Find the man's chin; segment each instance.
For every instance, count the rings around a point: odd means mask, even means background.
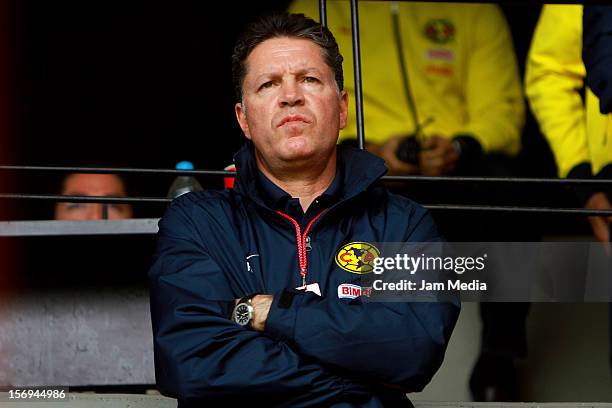
[[[279,157],[284,161],[313,161],[317,162],[327,158],[335,152],[336,144],[334,143],[328,146],[306,143],[286,143],[280,153]]]
[[[286,151],[281,156],[282,160],[288,163],[294,162],[298,162],[310,160],[315,156],[315,152],[311,150],[302,149],[298,150]]]
[[[294,138],[287,140],[284,144],[281,155],[284,160],[298,160],[311,158],[316,154],[316,149],[304,138]]]

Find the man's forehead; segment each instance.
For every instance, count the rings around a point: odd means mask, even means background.
[[[123,192],[125,188],[123,181],[115,175],[109,174],[86,174],[79,173],[75,174],[72,174],[66,178],[63,190],[63,194],[78,191],[86,194],[105,192]]]
[[[322,71],[326,69],[331,69],[326,63],[323,50],[320,46],[308,39],[288,37],[281,37],[269,39],[256,46],[247,58],[247,69],[250,74],[259,75],[266,71],[272,71],[282,68],[288,67],[293,70],[306,71]]]

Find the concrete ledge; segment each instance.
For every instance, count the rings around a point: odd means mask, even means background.
[[[84,394],[74,393],[68,394],[67,399],[55,402],[29,402],[25,400],[21,400],[14,402],[9,402],[8,393],[0,393],[0,406],[4,408],[40,408],[51,407],[86,408],[175,408],[177,404],[174,399],[156,395],[103,394]],[[612,403],[484,403],[462,402],[421,402],[414,402],[415,408],[612,408]]]
[[[112,220],[81,220],[77,221],[61,220],[12,221],[0,221],[0,236],[43,236],[84,235],[153,234],[157,233],[159,218],[134,218],[136,219]]]
[[[50,402],[19,400],[10,400],[8,393],[3,393],[0,393],[0,407],[5,408],[43,408],[47,407],[52,408],[58,407],[77,408],[176,408],[177,404],[176,400],[157,395],[106,394],[69,393],[66,399]]]

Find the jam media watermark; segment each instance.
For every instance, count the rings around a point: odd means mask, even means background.
[[[487,291],[487,286],[486,282],[481,282],[477,279],[470,282],[463,282],[460,280],[448,280],[445,282],[429,282],[425,280],[418,282],[404,279],[398,282],[386,282],[381,279],[373,280],[372,287],[373,291],[441,291],[468,291]]]

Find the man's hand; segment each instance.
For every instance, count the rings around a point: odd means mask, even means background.
[[[595,239],[604,244],[605,252],[610,256],[610,249],[608,244],[610,240],[610,223],[612,220],[612,216],[590,216],[588,219],[591,225]],[[610,203],[606,194],[602,192],[595,192],[588,200],[585,206],[586,209],[595,209],[608,210],[612,209],[612,205]]]
[[[451,174],[456,168],[459,155],[452,143],[450,139],[438,136],[432,136],[423,143],[421,151],[419,153],[419,168],[422,175],[429,176],[439,176]]]
[[[366,149],[370,152],[380,157],[385,160],[385,163],[389,170],[389,175],[406,175],[417,174],[419,173],[418,168],[416,165],[404,162],[398,159],[396,155],[396,152],[399,145],[404,138],[402,137],[394,137],[389,139],[381,145],[372,143],[367,144]]]
[[[252,299],[253,311],[253,318],[251,324],[252,328],[257,331],[262,332],[264,331],[265,325],[267,318],[273,299],[273,295],[257,295]]]

